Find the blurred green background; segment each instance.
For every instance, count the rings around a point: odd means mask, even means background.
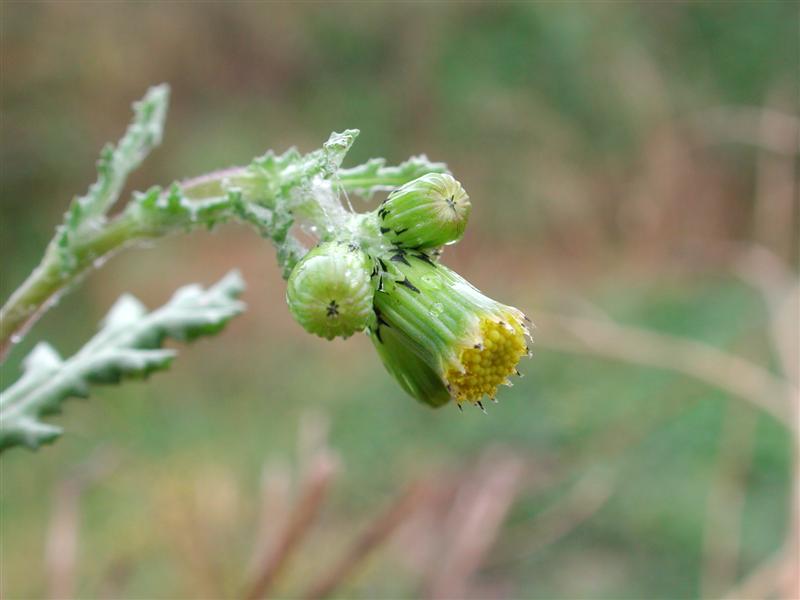
[[[132,190],[246,162],[269,148],[313,150],[334,130],[362,130],[347,164],[382,155],[394,164],[418,152],[446,162],[473,199],[473,217],[463,242],[447,250],[443,259],[491,296],[524,309],[536,323],[537,310],[605,319],[701,341],[781,372],[769,335],[770,315],[760,294],[738,277],[731,258],[742,245],[759,244],[797,270],[798,228],[796,145],[798,46],[796,2],[386,3],[112,3],[94,2],[2,3],[2,194],[0,223],[3,251],[1,291],[4,300],[36,264],[70,198],[92,182],[98,149],[122,133],[132,102],[155,82],[173,86],[165,141],[130,181]],[[89,402],[72,401],[55,421],[67,430],[62,439],[35,454],[16,449],[2,457],[2,596],[9,598],[42,597],[48,588],[45,548],[58,486],[91,457],[113,455],[115,466],[81,495],[75,595],[82,597],[158,598],[237,597],[243,588],[260,509],[259,480],[265,460],[295,461],[298,423],[310,409],[330,418],[330,443],[343,465],[315,527],[276,589],[279,596],[296,596],[415,475],[470,469],[488,447],[503,445],[530,473],[476,573],[469,595],[482,598],[719,598],[783,543],[788,527],[792,438],[778,422],[740,399],[673,371],[555,349],[558,334],[541,325],[535,333],[534,357],[520,366],[525,376],[488,411],[430,410],[406,397],[388,376],[364,337],[330,343],[308,336],[291,320],[271,246],[246,228],[232,226],[176,238],[117,256],[43,318],[2,367],[3,388],[17,376],[22,358],[38,339],[48,339],[64,355],[78,349],[119,294],[130,291],[154,308],[186,282],[211,283],[232,267],[243,270],[249,309],[217,338],[184,348],[172,369],[144,383],[97,389]],[[420,596],[425,573],[406,556],[417,551],[414,541],[382,547],[339,593],[340,597],[392,598]],[[570,499],[579,509],[558,535],[548,534],[548,517]],[[602,501],[582,515],[580,482],[600,482]],[[444,542],[431,562],[443,561],[449,549]]]

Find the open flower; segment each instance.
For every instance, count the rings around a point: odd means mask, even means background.
[[[387,368],[407,391],[419,399],[435,405],[440,404],[441,387],[459,404],[466,402],[481,404],[483,397],[495,398],[499,384],[510,384],[509,377],[518,373],[517,366],[521,358],[529,353],[527,343],[529,332],[525,315],[519,310],[488,298],[455,272],[433,261],[429,255],[420,250],[408,251],[399,249],[393,255],[378,259],[380,280],[374,299],[377,321],[372,331],[373,339]],[[407,356],[408,351],[429,368],[427,372]],[[433,386],[427,381],[433,372],[442,386]],[[435,401],[428,401],[424,396],[429,388]]]

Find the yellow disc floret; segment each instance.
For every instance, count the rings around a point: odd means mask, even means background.
[[[498,386],[506,382],[509,376],[516,373],[516,368],[522,356],[528,352],[525,338],[526,328],[514,316],[510,315],[506,321],[495,317],[483,317],[479,323],[480,340],[472,345],[461,350],[459,358],[460,366],[451,366],[446,370],[445,379],[456,401],[460,403],[465,401],[474,402],[480,401],[484,395],[494,398]]]

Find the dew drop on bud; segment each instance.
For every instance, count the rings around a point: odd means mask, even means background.
[[[443,311],[444,307],[442,303],[435,303],[430,307],[429,312],[430,316],[434,317],[438,317]]]

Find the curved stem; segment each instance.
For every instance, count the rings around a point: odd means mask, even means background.
[[[246,172],[247,167],[230,167],[232,168],[222,169],[191,178],[183,180],[180,185],[182,192],[187,198],[194,199],[199,199],[211,196],[219,196],[224,195],[223,182],[227,179],[241,175]]]
[[[264,223],[253,222],[252,217],[258,213],[244,214],[227,194],[226,182],[247,181],[249,167],[232,167],[185,180],[177,186],[178,199],[187,201],[188,210],[170,212],[169,203],[176,190],[164,190],[157,202],[167,205],[165,215],[153,221],[127,210],[108,222],[102,216],[69,243],[70,264],[66,267],[58,236],[51,241],[40,263],[0,310],[0,363],[4,360],[11,347],[66,290],[88,272],[100,266],[115,252],[142,240],[157,238],[175,232],[184,232],[227,220],[237,220],[264,228]],[[385,166],[383,161],[371,161],[360,167],[340,171],[335,178],[336,189],[367,196],[376,190],[396,186],[426,173],[446,171],[443,163],[430,163],[423,157],[415,157],[396,167]],[[292,189],[302,185],[303,178],[297,175],[304,172],[309,177],[316,173],[318,162],[326,157],[312,154],[302,158],[296,155],[302,164],[287,166],[284,172],[273,171],[258,183],[266,189],[284,186],[281,192],[289,196]],[[332,189],[330,194],[314,193],[307,207],[296,206],[306,221],[323,228],[333,225],[335,208],[340,208],[336,194]],[[273,208],[254,207],[271,214],[274,222]],[[288,210],[278,207],[278,212]]]
[[[73,253],[75,264],[64,270],[56,239],[51,241],[40,263],[17,290],[11,296],[0,311],[0,361],[4,360],[13,344],[50,308],[63,292],[93,268],[98,268],[116,251],[142,240],[163,236],[174,231],[184,231],[206,225],[211,217],[215,221],[220,220],[220,214],[216,212],[204,219],[202,213],[197,220],[172,222],[170,228],[146,226],[128,213],[123,213],[100,228],[90,231],[76,241]],[[198,200],[220,193],[223,179],[231,175],[235,170],[225,170],[185,181],[181,186],[181,191],[188,197]]]

